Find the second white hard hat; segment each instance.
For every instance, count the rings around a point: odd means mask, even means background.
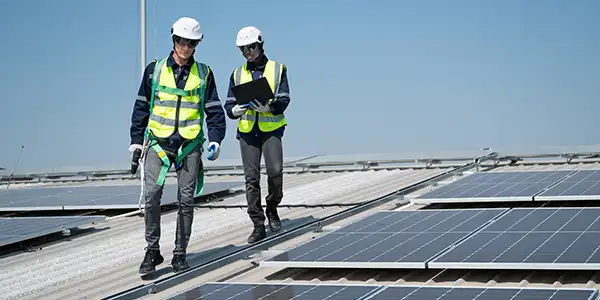
[[[262,35],[260,31],[260,30],[253,26],[248,26],[243,28],[238,32],[236,40],[236,46],[239,47],[252,44],[255,43],[263,43]]]
[[[171,36],[175,35],[184,38],[192,40],[202,40],[203,36],[200,30],[200,25],[198,21],[192,18],[186,17],[182,17],[173,24],[171,32]]]

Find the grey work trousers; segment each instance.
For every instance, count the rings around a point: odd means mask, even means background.
[[[178,191],[177,198],[179,207],[178,211],[176,227],[174,255],[185,255],[188,244],[191,234],[194,211],[194,196],[198,172],[202,167],[201,146],[199,145],[184,158],[180,167],[177,171]],[[156,182],[163,163],[154,150],[150,147],[146,155],[144,167],[145,176],[144,181],[145,216],[145,238],[148,245],[148,249],[155,250],[160,250],[159,243],[161,232],[161,211],[160,204],[163,193],[163,186],[159,186]],[[169,160],[174,163],[175,159],[170,155]]]
[[[258,137],[252,136],[239,138],[241,153],[243,164],[245,177],[246,197],[248,207],[247,212],[254,225],[263,225],[266,218],[261,204],[260,172],[261,156],[264,154],[267,177],[268,189],[268,193],[265,199],[266,201],[267,210],[276,209],[283,197],[283,157],[282,142],[280,137],[267,135],[263,137]]]

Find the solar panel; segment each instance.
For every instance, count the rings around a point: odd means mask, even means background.
[[[600,208],[514,208],[502,216],[439,257],[428,263],[428,268],[449,268],[472,269],[478,268],[507,269],[591,269],[596,270],[600,268]]]
[[[425,268],[425,263],[430,259],[502,213],[507,209],[474,209],[470,210],[430,210],[408,211],[386,211],[377,213],[271,258],[262,262],[264,266],[319,268]]]
[[[189,300],[193,299],[204,300],[250,299],[273,300],[287,299],[302,300],[324,299],[333,300],[365,299],[363,298],[381,287],[374,285],[333,285],[321,284],[317,285],[313,284],[281,284],[277,283],[269,284],[247,283],[205,283],[166,299],[173,300]]]
[[[103,216],[62,216],[60,217],[26,217],[4,218],[0,218],[0,246],[3,246],[34,238],[62,231],[62,230],[74,228],[79,226],[96,222],[102,221],[106,218]]]
[[[579,170],[559,183],[540,194],[534,197],[534,201],[570,200],[600,200],[600,170]]]
[[[138,208],[139,195],[141,190],[139,185],[111,185],[109,186],[78,186],[34,188],[14,189],[4,190],[0,192],[0,211],[26,211],[59,210],[104,209],[133,209]],[[223,182],[206,182],[204,186],[204,196],[233,188],[239,187],[243,187],[244,181],[225,181]],[[162,205],[177,203],[177,188],[176,184],[166,184],[164,188],[163,195]]]
[[[520,300],[531,299],[542,300],[546,299],[550,300],[570,300],[579,299],[586,300],[595,299],[598,295],[598,291],[594,289],[583,288],[579,289],[573,288],[532,288],[498,287],[491,288],[481,287],[454,287],[432,286],[388,286],[374,296],[369,298],[369,300],[407,300],[411,299],[418,300],[430,299],[445,300],[467,300],[471,299],[484,300]]]
[[[570,170],[568,171],[543,171],[521,172],[486,172],[476,173],[431,191],[413,200],[414,203],[423,204],[440,203],[463,202],[504,201],[533,201],[533,196],[559,181],[569,174],[575,172]]]

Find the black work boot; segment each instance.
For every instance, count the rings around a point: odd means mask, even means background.
[[[276,208],[272,208],[274,209],[267,209],[267,216],[269,224],[269,229],[270,227],[271,232],[279,232],[281,229],[281,222],[277,212]]]
[[[266,238],[266,233],[265,226],[262,224],[258,225],[255,225],[254,228],[253,232],[251,234],[248,238],[248,243],[254,243]]]
[[[155,267],[160,264],[164,261],[164,259],[161,255],[159,250],[150,250],[146,249],[146,253],[144,259],[139,268],[139,273],[141,274],[145,274],[150,273],[155,271]]]
[[[189,268],[189,265],[187,264],[185,255],[184,255],[178,254],[180,255],[174,255],[172,260],[171,263],[172,266],[174,270],[175,273],[180,272],[184,270]]]

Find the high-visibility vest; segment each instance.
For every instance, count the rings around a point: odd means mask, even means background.
[[[148,128],[155,137],[162,138],[167,138],[175,132],[175,125],[177,125],[179,134],[184,138],[190,140],[196,139],[199,135],[199,133],[203,139],[202,126],[204,115],[204,100],[207,81],[207,77],[210,71],[206,65],[201,63],[195,62],[191,67],[184,89],[177,88],[174,75],[172,68],[166,65],[167,57],[157,63],[153,74],[152,87],[152,92],[151,111],[148,124]]]
[[[250,132],[257,121],[259,130],[263,132],[270,132],[279,128],[287,124],[283,113],[275,115],[270,112],[262,113],[258,113],[251,109],[248,109],[245,114],[243,114],[238,122],[238,130],[241,132],[246,133]],[[282,74],[283,65],[277,62],[268,59],[262,78],[265,76],[274,95],[277,96]],[[246,63],[240,67],[234,70],[234,84],[238,85],[249,82],[253,80],[251,71],[248,70]],[[268,99],[269,103],[274,99]]]

